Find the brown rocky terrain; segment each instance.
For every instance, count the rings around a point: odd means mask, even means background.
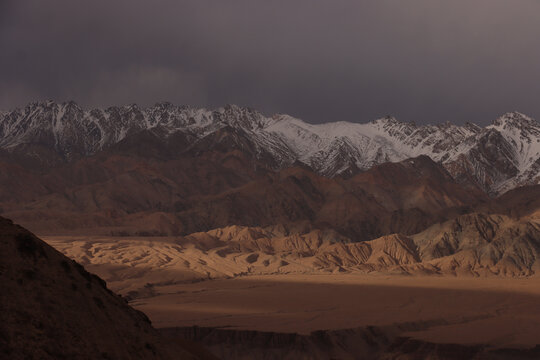
[[[540,272],[540,222],[538,218],[513,219],[502,215],[487,215],[474,213],[461,216],[441,224],[437,224],[420,233],[413,236],[413,241],[417,244],[419,253],[424,262],[433,266],[442,273],[467,273],[477,275],[488,275],[492,274],[510,276],[529,276]]]
[[[44,174],[30,171],[16,164],[4,165],[11,174],[16,173],[21,180],[16,182],[9,176],[2,180],[3,195],[0,207],[5,215],[42,234],[151,235],[182,235],[231,225],[256,226],[310,222],[314,228],[335,230],[341,234],[360,241],[398,232],[409,235],[422,230],[435,222],[448,219],[488,200],[487,196],[477,189],[457,184],[442,167],[425,156],[399,163],[386,163],[350,178],[324,178],[303,167],[295,167],[276,172],[266,169],[263,165],[254,168],[244,153],[236,150],[224,152],[209,151],[194,157],[190,155],[167,160],[153,159],[151,148],[146,156],[117,154],[116,149],[74,162]]]

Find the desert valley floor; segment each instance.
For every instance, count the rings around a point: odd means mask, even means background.
[[[186,285],[165,286],[159,289],[160,295],[138,300],[132,303],[134,307],[148,314],[157,328],[183,326],[228,327],[269,332],[295,332],[306,334],[318,330],[335,330],[371,326],[385,327],[409,323],[417,324],[420,331],[412,331],[406,335],[422,340],[438,343],[465,344],[488,344],[495,347],[533,347],[539,342],[536,330],[540,328],[540,279],[513,280],[436,277],[416,277],[365,275],[290,275],[247,276],[235,279],[207,281]]]
[[[156,328],[190,327],[194,326],[281,333],[309,334],[314,331],[351,329],[374,326],[396,335],[439,344],[486,345],[492,348],[530,348],[539,343],[538,330],[540,326],[540,277],[518,277],[452,275],[392,274],[388,272],[368,274],[358,271],[315,271],[298,263],[256,258],[240,254],[230,254],[214,257],[208,252],[205,257],[194,248],[183,248],[181,257],[173,260],[170,251],[181,245],[173,238],[128,238],[45,236],[44,240],[104,279],[112,290],[131,299],[130,304],[148,315]],[[256,267],[259,261],[265,262],[269,271],[251,274],[245,271]],[[229,272],[211,272],[212,264]]]

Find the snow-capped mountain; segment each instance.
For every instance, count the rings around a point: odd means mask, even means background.
[[[351,174],[384,162],[394,162],[421,155],[428,155],[434,160],[442,163],[457,181],[473,183],[493,194],[498,194],[520,185],[535,184],[540,181],[540,123],[518,112],[507,113],[485,128],[472,124],[461,126],[449,124],[418,126],[412,123],[401,122],[389,116],[366,123],[334,122],[314,125],[286,115],[266,116],[252,109],[230,105],[214,110],[200,109],[163,103],[144,109],[134,105],[104,109],[84,110],[72,102],[59,104],[51,101],[30,104],[23,109],[0,113],[0,147],[11,152],[21,151],[29,145],[36,145],[52,149],[67,161],[82,156],[87,156],[108,148],[128,137],[144,130],[149,130],[164,140],[179,132],[188,135],[193,141],[192,147],[202,150],[222,142],[227,146],[235,146],[250,152],[256,158],[277,169],[299,162],[311,167],[314,171],[329,177]]]

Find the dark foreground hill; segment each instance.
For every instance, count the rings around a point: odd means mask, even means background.
[[[0,281],[2,288],[0,295],[0,358],[5,359],[193,359],[201,358],[178,346],[165,343],[144,314],[130,307],[123,298],[108,290],[104,281],[95,275],[89,273],[80,265],[64,256],[26,230],[6,219],[0,217]]]

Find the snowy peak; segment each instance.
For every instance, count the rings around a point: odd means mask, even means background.
[[[493,121],[492,125],[495,127],[507,128],[512,127],[522,127],[539,125],[535,120],[524,114],[516,111],[510,112],[504,114],[500,117]]]
[[[405,135],[407,136],[413,133],[417,128],[415,123],[408,123],[402,122],[395,118],[396,117],[389,116],[381,118],[372,121],[371,124],[377,129],[395,133],[397,135]],[[402,133],[398,133],[401,129]]]
[[[496,142],[493,146],[503,150],[503,154],[514,167],[516,175],[512,176],[501,182],[495,188],[496,192],[503,192],[524,184],[534,184],[538,183],[539,174],[540,152],[540,123],[533,119],[519,112],[511,112],[504,115],[494,121],[492,125],[488,126],[486,131],[496,132],[504,139],[505,147]]]
[[[143,109],[135,104],[104,109],[84,110],[72,101],[60,104],[50,101],[30,103],[23,109],[0,113],[0,148],[15,152],[24,152],[27,146],[37,146],[52,150],[68,161],[106,149],[145,130],[150,130],[164,142],[175,133],[193,142],[189,147],[199,151],[239,149],[274,169],[284,168],[298,162],[309,165],[314,171],[326,176],[350,175],[384,162],[398,162],[409,158],[425,155],[442,164],[456,180],[471,183],[494,195],[518,186],[538,183],[540,167],[540,127],[538,122],[519,112],[506,113],[485,128],[470,123],[460,126],[450,123],[419,126],[411,122],[402,122],[393,117],[385,117],[366,123],[335,122],[320,124],[311,124],[285,114],[268,117],[251,108],[229,105],[213,110],[180,106],[165,102]],[[225,139],[222,134],[230,134]]]
[[[214,118],[218,121],[222,122],[236,128],[241,128],[251,130],[259,129],[265,126],[268,120],[260,113],[253,109],[241,107],[234,105],[227,105],[224,107],[219,109],[214,112]]]

